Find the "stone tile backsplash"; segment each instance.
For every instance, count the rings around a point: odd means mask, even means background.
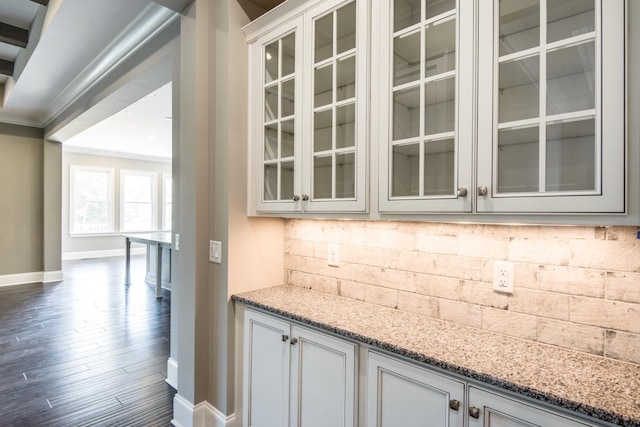
[[[287,283],[487,330],[629,362],[640,364],[640,241],[636,239],[636,227],[542,226],[454,224],[393,221],[328,220],[287,219],[285,229],[285,277]],[[492,288],[494,261],[508,261],[514,264],[515,290],[513,296],[496,293]],[[328,243],[339,243],[340,267],[327,266]]]

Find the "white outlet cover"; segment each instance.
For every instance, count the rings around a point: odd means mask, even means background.
[[[337,244],[328,244],[328,265],[330,266],[339,267],[339,245]]]
[[[507,294],[514,294],[514,271],[513,264],[508,262],[495,262],[494,265],[493,288],[494,291]]]

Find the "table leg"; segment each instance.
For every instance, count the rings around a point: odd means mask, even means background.
[[[130,258],[131,246],[131,242],[129,238],[125,238],[126,242],[126,258],[125,279],[125,285],[129,285],[131,284],[130,275]]]
[[[162,298],[162,246],[159,242],[157,245],[157,251],[156,274],[156,298]]]

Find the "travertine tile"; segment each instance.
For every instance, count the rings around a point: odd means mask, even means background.
[[[369,303],[388,307],[392,308],[396,308],[398,304],[398,291],[386,288],[375,286],[367,286],[365,292],[365,302]]]
[[[638,229],[637,227],[621,226],[606,227],[606,239],[613,241],[633,243],[637,243],[636,233]]]
[[[463,302],[481,306],[486,306],[505,310],[510,306],[511,296],[506,294],[495,292],[490,284],[480,282],[468,281],[462,280],[458,286],[458,299]]]
[[[458,254],[463,256],[481,258],[486,258],[498,260],[502,260],[507,259],[508,253],[509,241],[506,237],[460,234],[458,237]]]
[[[539,264],[523,263],[514,263],[514,288],[539,289],[538,279],[539,271]],[[488,268],[485,269],[485,274],[488,274],[488,279],[484,280],[484,281],[492,283],[493,281],[494,268],[493,263],[488,263]]]
[[[401,270],[389,269],[384,271],[382,281],[385,287],[415,293],[416,291],[416,284],[418,280],[419,273],[405,271]]]
[[[640,335],[627,333],[616,331],[606,331],[605,355],[608,357],[637,364],[640,364]]]
[[[443,320],[459,324],[480,328],[482,327],[482,309],[478,306],[461,302],[443,299],[438,299],[438,317]]]
[[[353,264],[350,269],[350,275],[349,280],[371,285],[385,287],[384,279],[384,275],[385,269],[378,267],[359,264]]]
[[[435,260],[435,273],[442,276],[451,277],[468,280],[481,281],[483,280],[486,265],[489,261],[485,259],[454,255],[436,255]]]
[[[550,318],[569,321],[570,295],[559,294],[526,289],[514,289],[513,299],[512,297],[509,302],[509,310],[512,311],[546,318]]]
[[[607,272],[605,280],[606,286],[606,298],[612,300],[616,300],[635,303],[640,303],[640,273],[620,272]]]
[[[348,298],[360,301],[364,301],[367,285],[361,283],[350,281],[340,281],[340,295]]]
[[[398,298],[398,310],[413,313],[430,317],[437,318],[438,308],[437,300],[435,298],[408,292],[400,292]]]
[[[598,269],[613,271],[617,271],[640,272],[640,243],[634,243],[614,241],[605,241],[595,240],[590,242],[578,241],[570,241],[572,256],[570,261],[570,265],[576,267]]]
[[[457,300],[459,293],[460,279],[450,278],[433,275],[421,274],[416,276],[416,292],[423,295],[431,296],[453,300]]]
[[[551,240],[542,240],[522,238],[512,238],[509,244],[509,260],[514,261],[555,265],[568,265],[571,258],[571,248],[568,241],[555,239]]]
[[[583,297],[574,297],[571,297],[571,305],[570,318],[572,322],[596,326],[623,331],[636,333],[640,333],[640,304],[636,304]]]
[[[344,245],[340,247],[340,261],[343,262],[373,266],[387,269],[390,268],[398,268],[399,259],[402,252],[394,249],[378,248],[372,248],[364,246],[350,245]]]
[[[604,329],[595,327],[581,325],[573,323],[560,321],[549,319],[540,318],[538,321],[538,341],[545,343],[593,354],[600,355],[604,355]]]
[[[339,284],[339,280],[334,278],[315,276],[311,282],[311,289],[316,291],[328,293],[332,294],[337,295],[339,294],[339,290],[338,286]]]
[[[597,270],[579,268],[558,266],[548,266],[540,265],[538,275],[539,289],[547,291],[574,295],[596,297],[604,297],[605,281],[605,275],[603,271]]]
[[[438,255],[417,251],[400,251],[396,263],[396,267],[403,270],[422,273],[434,274],[435,270],[435,260]]]
[[[487,330],[530,340],[535,340],[537,333],[537,317],[526,315],[505,310],[496,309],[488,307],[484,307],[482,313],[482,327]]]
[[[415,248],[417,251],[438,254],[458,254],[458,240],[455,235],[439,234],[432,234],[420,233],[416,235],[415,244]]]

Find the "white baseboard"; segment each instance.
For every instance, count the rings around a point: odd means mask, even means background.
[[[64,280],[62,271],[48,271],[46,272],[34,272],[14,274],[4,275],[0,275],[0,286],[11,286],[38,283],[50,283]]]
[[[177,390],[178,380],[178,365],[176,360],[169,358],[167,362],[167,375],[166,382],[172,387]]]
[[[212,405],[205,401],[194,406],[187,400],[176,394],[174,397],[174,417],[171,423],[177,427],[235,427],[236,422],[235,415],[226,416],[220,411]]]
[[[90,251],[70,252],[66,252],[62,253],[62,260],[74,260],[83,259],[102,258],[109,257],[126,256],[126,248],[121,249],[101,250]],[[143,247],[131,248],[131,255],[137,255],[146,254],[146,246]]]

